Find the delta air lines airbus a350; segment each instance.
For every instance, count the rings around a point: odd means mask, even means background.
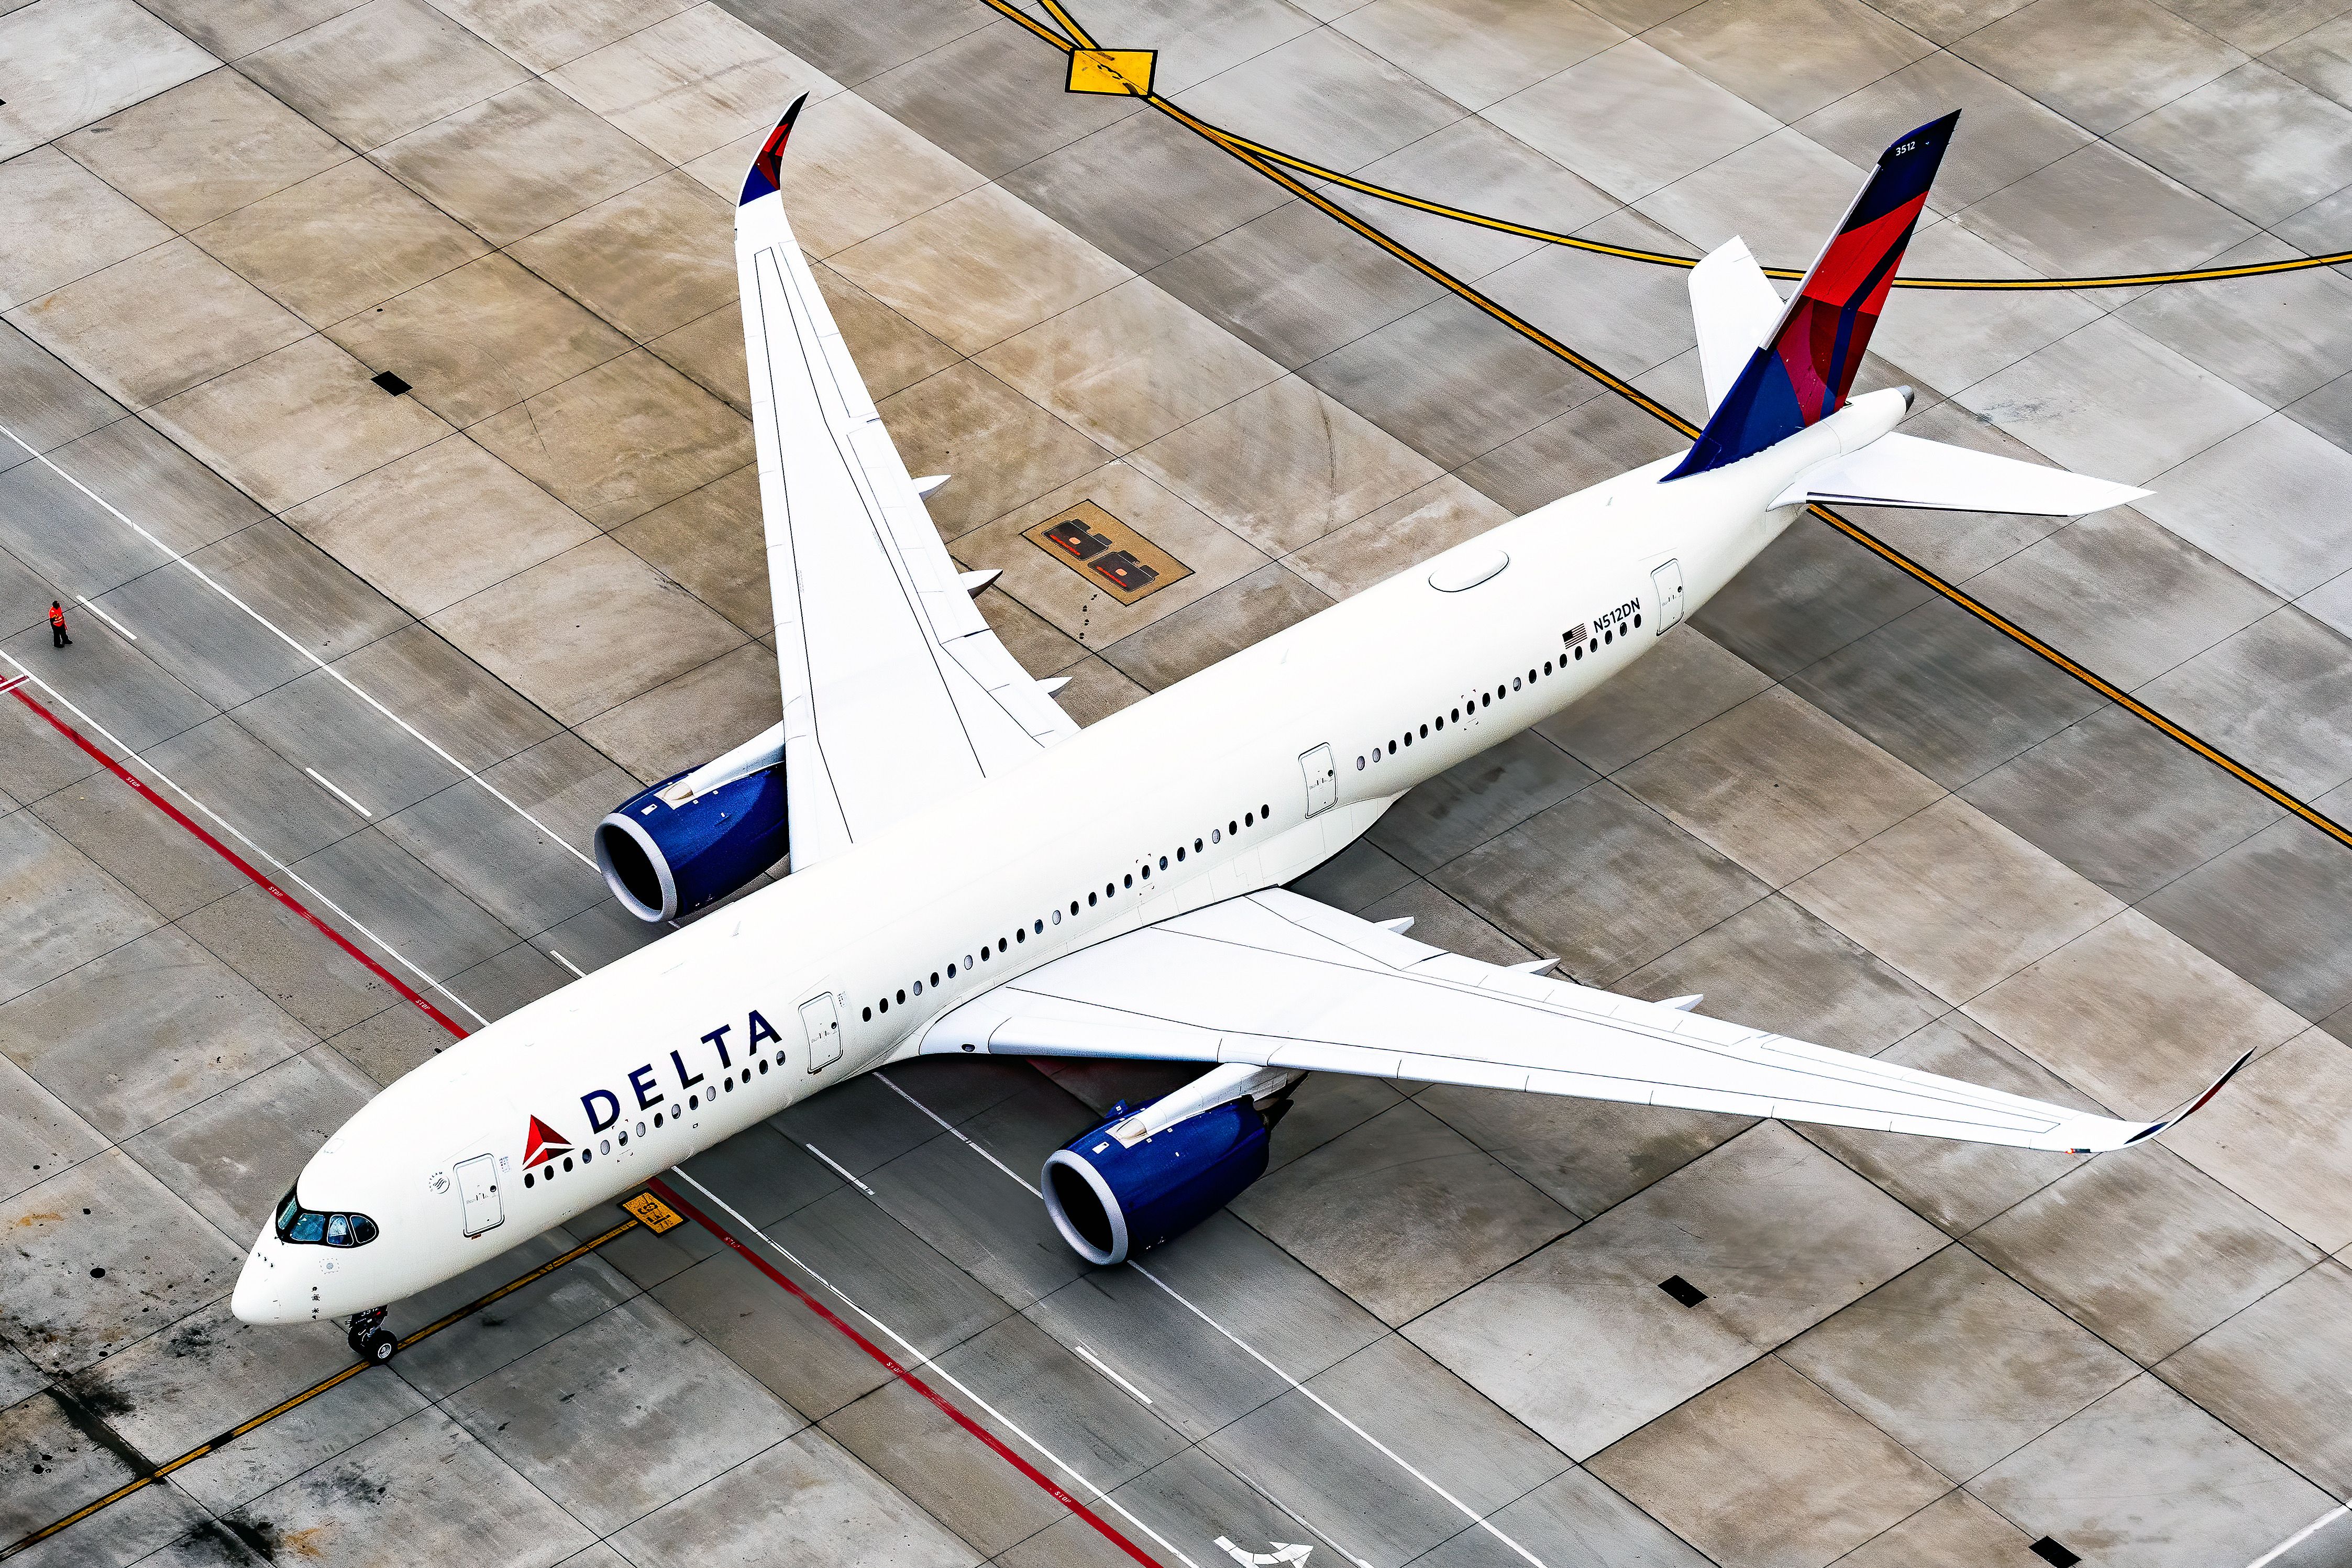
[[[1268,1127],[1307,1071],[1337,1072],[1690,1108],[2048,1150],[2112,1151],[2167,1126],[2090,1115],[1699,1016],[1693,998],[1654,1004],[1467,959],[1282,889],[1364,834],[1406,789],[1553,715],[1633,661],[1719,589],[1813,500],[2076,515],[2144,492],[1895,434],[1907,391],[1847,395],[1958,115],[1894,143],[1791,300],[1784,304],[1738,239],[1704,258],[1690,281],[1711,418],[1692,449],[1561,500],[1443,553],[1079,731],[991,633],[938,534],[866,393],[790,230],[777,182],[796,103],[752,163],[737,209],[737,247],[784,710],[775,730],[624,804],[597,828],[598,859],[617,898],[646,921],[674,921],[741,889],[789,850],[789,876],[482,1029],[383,1090],[314,1155],[258,1237],[232,1298],[240,1319],[278,1323],[344,1318],[362,1355],[390,1356],[383,1305],[435,1285],[852,1075],[922,1054],[969,1053],[1139,1058],[1207,1065],[1189,1087],[1107,1122],[1050,1156],[1039,1184],[1055,1225],[1079,1255],[1109,1265],[1198,1223],[1264,1173]]]

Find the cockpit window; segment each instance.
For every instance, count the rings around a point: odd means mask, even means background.
[[[318,1244],[337,1247],[359,1247],[373,1241],[378,1234],[377,1225],[364,1215],[312,1211],[302,1206],[296,1191],[290,1188],[277,1209],[274,1229],[281,1241],[292,1244]]]

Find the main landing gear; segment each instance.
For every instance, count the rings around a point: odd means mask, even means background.
[[[398,1338],[381,1327],[388,1310],[388,1307],[380,1307],[352,1315],[347,1331],[347,1341],[353,1352],[368,1363],[380,1364],[390,1362],[398,1348]]]

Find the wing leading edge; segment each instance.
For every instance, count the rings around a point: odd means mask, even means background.
[[[2143,1141],[2170,1123],[2120,1121],[1988,1089],[1647,1002],[1475,962],[1276,889],[1197,910],[1047,963],[942,1016],[920,1039],[922,1054],[980,1052],[1244,1063],[1510,1089],[1741,1114],[2044,1150],[2095,1152]]]
[[[790,227],[779,189],[783,147],[802,106],[795,102],[751,163],[737,214],[737,250],[771,586],[784,707],[782,735],[793,863],[803,868],[970,784],[1018,764],[1076,730],[1045,690],[1004,649],[978,611],[882,423]]]

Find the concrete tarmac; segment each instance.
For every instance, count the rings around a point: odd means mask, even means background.
[[[1582,708],[1422,789],[1301,889],[1484,958],[1557,957],[1574,977],[2089,1107],[2158,1113],[2247,1047],[2263,1053],[2208,1113],[2161,1145],[2094,1162],[1423,1086],[1310,1079],[1256,1188],[1139,1268],[1083,1268],[1024,1186],[1046,1152],[1159,1069],[922,1062],[846,1085],[689,1163],[676,1190],[1039,1473],[1029,1477],[705,1228],[635,1229],[43,1541],[25,1562],[1134,1562],[1213,1568],[1294,1542],[1363,1563],[2251,1563],[2352,1492],[2337,1405],[2351,1349],[2352,856],[1822,528],[1801,522],[1697,620]],[[1,11],[0,200],[0,644],[53,710],[465,1026],[519,1006],[656,934],[617,913],[581,851],[611,804],[772,722],[776,695],[724,197],[777,105],[811,92],[786,195],[909,467],[958,476],[931,506],[1009,647],[1088,721],[1500,519],[1672,448],[1664,427],[1148,108],[1062,91],[1063,56],[974,0],[846,9],[809,0],[268,4],[37,0]],[[1423,0],[1084,9],[1104,43],[1159,49],[1159,89],[1262,142],[1465,206],[1686,255],[1740,231],[1769,262],[1801,262],[1887,136],[1956,102],[1969,114],[1912,270],[2051,277],[2340,247],[2344,106],[2334,0],[2284,13],[1565,0],[1520,17]],[[241,1251],[316,1142],[446,1033],[23,706],[0,701],[0,1551],[347,1366],[338,1332],[246,1329],[226,1309]],[[2327,270],[2150,290],[1895,296],[1867,378],[1917,386],[1920,431],[2151,485],[2148,502],[2074,523],[1913,513],[1866,518],[1905,551],[2341,818],[2352,770],[2352,546],[2345,543],[2344,279]],[[1680,274],[1465,228],[1365,200],[1366,217],[1685,414],[1698,386]],[[1131,606],[1092,595],[1022,531],[1089,499],[1191,568]],[[620,1223],[617,1210],[393,1310],[406,1333]],[[2303,1568],[2345,1549],[2322,1530],[2277,1561]],[[51,650],[39,615],[57,597],[77,643]]]

